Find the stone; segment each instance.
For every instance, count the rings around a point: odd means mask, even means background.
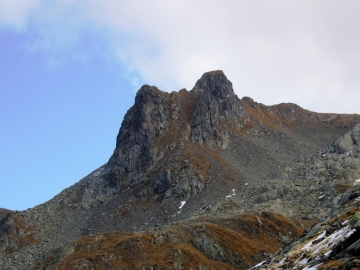
[[[45,260],[45,252],[61,249],[83,235],[99,234],[99,240],[108,231],[136,231],[160,230],[176,224],[183,226],[183,218],[201,223],[202,214],[208,214],[216,224],[219,217],[226,216],[228,223],[236,215],[261,211],[274,212],[284,215],[285,219],[296,216],[314,220],[321,218],[330,207],[339,189],[343,189],[360,177],[360,157],[358,145],[358,128],[356,127],[346,136],[339,138],[360,120],[360,116],[352,115],[319,114],[307,111],[294,104],[284,103],[272,106],[266,106],[249,98],[238,99],[231,84],[222,71],[213,71],[204,74],[190,91],[183,89],[178,92],[166,93],[153,86],[145,85],[137,92],[134,105],[129,109],[125,116],[116,139],[116,147],[108,162],[47,202],[25,211],[13,211],[0,218],[0,269],[30,269],[35,261],[40,263]],[[209,231],[198,231],[192,235],[187,232],[184,240],[195,245],[211,258],[246,268],[246,262],[239,256],[235,256],[212,236]],[[270,237],[285,243],[289,234],[283,231],[280,237],[277,233]],[[348,193],[336,201],[354,200],[359,194]],[[267,222],[261,223],[259,216],[255,224],[262,224],[262,229],[266,228]],[[176,255],[180,262],[184,252],[180,250]],[[259,259],[265,257],[265,252],[255,256]],[[171,241],[178,241],[175,236],[168,236]],[[185,200],[187,205],[179,209]],[[333,148],[326,148],[331,142]],[[225,198],[232,194],[230,201]],[[317,199],[324,194],[323,200]]]
[[[336,152],[342,154],[346,153],[352,150],[353,148],[353,141],[350,134],[348,133],[346,134],[336,141],[334,147]]]
[[[213,260],[222,260],[224,256],[223,252],[219,246],[210,238],[204,233],[202,232],[196,233],[196,232],[193,234],[194,238],[193,242],[196,247],[200,250],[209,258]]]
[[[195,94],[199,96],[196,105],[192,120],[190,125],[192,129],[191,137],[192,141],[211,147],[217,147],[224,149],[228,146],[229,134],[228,128],[224,124],[233,126],[240,130],[245,125],[249,118],[246,112],[242,101],[238,99],[233,90],[232,84],[226,77],[222,71],[213,71],[204,74],[196,83],[193,90]]]
[[[360,124],[358,124],[352,129],[351,134],[351,136],[353,140],[354,143],[358,145],[360,145]]]

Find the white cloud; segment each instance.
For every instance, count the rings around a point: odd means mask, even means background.
[[[93,38],[106,39],[109,45],[109,53],[115,53],[127,67],[129,75],[135,83],[144,82],[157,86],[163,90],[177,90],[183,87],[191,89],[197,79],[206,71],[221,68],[232,82],[239,97],[246,95],[266,104],[272,104],[284,101],[294,102],[308,109],[320,111],[349,112],[360,112],[357,102],[360,98],[359,84],[360,58],[360,16],[360,1],[264,1],[260,0],[248,1],[185,0],[181,1],[156,0],[151,1],[79,0],[76,1],[62,1],[42,2],[31,17],[38,27],[39,37],[33,44],[37,48],[53,52],[66,51],[80,43],[83,33],[94,34]],[[14,16],[13,22],[24,22],[30,6],[24,5],[20,9],[18,17]]]
[[[41,0],[17,0],[13,1],[9,0],[0,0],[0,25],[11,26],[18,30],[22,29],[26,23],[29,14],[38,4]]]

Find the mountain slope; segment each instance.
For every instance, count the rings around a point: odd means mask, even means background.
[[[360,265],[359,257],[360,253],[360,194],[359,181],[354,182],[355,187],[343,194],[340,199],[335,201],[334,205],[328,213],[314,226],[306,233],[296,241],[288,244],[274,256],[269,258],[252,269],[325,269],[359,269]]]
[[[7,209],[1,208],[0,209],[0,220],[6,217],[11,211]]]
[[[199,219],[188,220],[161,230],[157,230],[149,232],[129,233],[118,231],[83,237],[69,243],[46,254],[46,258],[32,269],[78,269],[82,268],[91,269],[117,269],[120,265],[122,269],[243,269],[264,258],[266,254],[273,253],[282,245],[279,235],[286,235],[290,234],[294,237],[301,233],[302,229],[287,221],[279,215],[268,213],[260,213],[249,215],[244,215],[232,218],[214,220],[208,217]]]
[[[221,70],[204,73],[191,91],[183,89],[178,92],[165,93],[152,86],[145,85],[137,93],[134,106],[128,109],[116,140],[116,147],[108,162],[46,203],[24,211],[12,213],[0,221],[0,266],[6,269],[17,269],[32,265],[47,252],[84,235],[120,230],[125,232],[142,231],[164,226],[206,214],[221,219],[235,215],[263,211],[281,214],[291,222],[304,227],[310,226],[326,211],[337,192],[336,186],[346,188],[360,172],[357,134],[356,124],[360,121],[360,115],[319,114],[305,110],[294,104],[283,104],[268,106],[254,102],[251,98],[237,99],[231,84]],[[324,200],[317,200],[319,192],[327,192]],[[350,160],[344,161],[344,154]],[[347,135],[335,142],[343,134]]]

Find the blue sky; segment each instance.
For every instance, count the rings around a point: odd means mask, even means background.
[[[82,0],[20,0],[16,1],[0,0],[0,170],[0,207],[21,210],[44,202],[106,162],[114,150],[117,133],[124,115],[133,103],[136,91],[144,83],[155,85],[166,92],[184,88],[191,89],[204,72],[221,68],[232,82],[239,97],[249,96],[262,103],[270,105],[282,102],[294,102],[307,109],[321,112],[360,113],[359,101],[360,69],[360,1],[268,1],[202,0],[194,1]]]
[[[0,106],[1,124],[0,165],[2,173],[1,179],[0,202],[1,207],[13,209],[25,209],[48,200],[63,189],[74,183],[107,161],[114,148],[117,133],[126,110],[132,105],[135,93],[134,87],[121,73],[123,67],[118,62],[96,55],[85,61],[74,60],[70,58],[54,67],[49,65],[47,57],[40,51],[30,52],[24,45],[27,35],[3,31],[0,35]]]

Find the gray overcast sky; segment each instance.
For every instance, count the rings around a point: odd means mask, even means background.
[[[239,97],[250,96],[258,101],[269,105],[281,102],[295,102],[308,109],[325,112],[360,112],[357,105],[360,95],[359,87],[360,45],[360,2],[324,0],[314,1],[281,1],[259,0],[245,1],[233,0],[217,1],[213,0],[153,1],[80,0],[68,1],[48,1],[34,0],[12,1],[2,0],[0,4],[0,17],[3,25],[22,31],[29,31],[29,25],[36,34],[28,45],[34,50],[44,50],[48,55],[50,64],[59,64],[64,55],[86,59],[92,51],[83,52],[79,36],[94,34],[100,36],[108,46],[104,54],[115,55],[124,66],[128,77],[135,89],[144,82],[154,85],[166,91],[179,89],[183,87],[191,88],[203,72],[221,68],[232,82]]]

